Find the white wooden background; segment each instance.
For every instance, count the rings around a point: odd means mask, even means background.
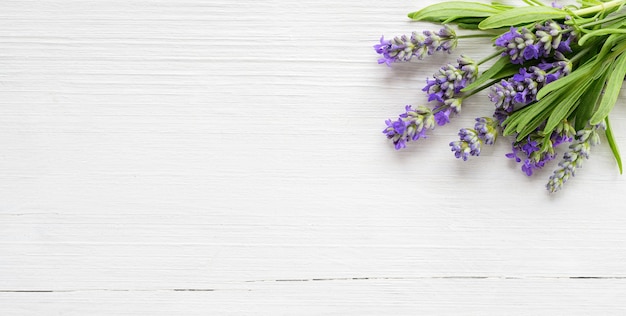
[[[463,41],[455,54],[390,68],[378,64],[372,47],[383,33],[390,37],[431,26],[409,22],[405,14],[435,1],[309,0],[304,1],[150,0],[1,0],[0,5],[0,315],[93,315],[97,314],[196,315],[262,314],[266,315],[465,314],[626,315],[626,176],[620,176],[605,140],[564,191],[550,196],[543,187],[555,164],[529,179],[505,156],[510,143],[503,139],[480,157],[464,163],[454,158],[448,146],[460,127],[473,125],[473,117],[489,115],[492,105],[483,93],[467,103],[461,116],[403,152],[396,152],[381,132],[385,120],[401,112],[405,104],[424,104],[422,85],[439,66],[464,51],[478,60],[492,52],[487,41]],[[613,112],[614,130],[622,150],[626,150],[626,96]]]

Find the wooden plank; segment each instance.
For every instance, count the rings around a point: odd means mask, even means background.
[[[381,133],[386,118],[395,117],[406,104],[425,104],[421,87],[437,68],[463,51],[477,59],[490,53],[489,44],[478,38],[461,43],[455,54],[434,56],[422,62],[388,67],[378,64],[372,47],[383,33],[388,37],[432,26],[408,21],[405,14],[417,9],[418,3],[392,2],[281,1],[169,0],[143,1],[0,1],[0,315],[48,314],[210,314],[457,314],[466,312],[480,314],[623,314],[626,243],[624,212],[626,181],[619,174],[607,143],[593,149],[592,157],[561,193],[550,196],[543,187],[555,164],[528,179],[505,155],[511,145],[505,138],[468,163],[455,159],[447,146],[461,127],[473,125],[474,117],[488,115],[493,107],[483,92],[465,103],[462,115],[404,151],[396,152]],[[611,119],[618,146],[626,148],[626,101],[623,90]]]

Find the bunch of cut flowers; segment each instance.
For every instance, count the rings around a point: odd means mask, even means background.
[[[622,10],[626,0],[581,0],[578,5],[547,4],[537,0],[524,0],[524,6],[514,6],[497,3],[450,1],[438,3],[409,14],[410,19],[440,24],[442,28],[437,31],[414,32],[389,39],[381,38],[374,48],[380,56],[378,63],[390,66],[394,63],[407,62],[440,52],[451,53],[457,46],[458,39],[486,36],[493,41],[494,53],[483,60],[477,61],[461,54],[456,63],[443,66],[427,81],[424,90],[432,106],[407,106],[396,120],[387,119],[383,132],[399,150],[425,136],[427,131],[446,124],[460,112],[464,101],[479,92],[487,89],[489,100],[494,104],[492,115],[476,118],[474,127],[460,129],[458,139],[448,144],[455,156],[463,160],[480,155],[482,146],[494,145],[499,136],[506,136],[513,141],[511,151],[505,156],[521,164],[521,170],[528,176],[557,158],[557,147],[564,147],[562,158],[545,186],[551,193],[560,190],[589,156],[591,148],[600,143],[600,133],[604,133],[622,173],[622,163],[611,129],[608,115],[616,103],[626,74],[626,10]],[[469,34],[458,35],[456,29],[462,29]],[[485,70],[480,67],[490,61],[492,65]]]

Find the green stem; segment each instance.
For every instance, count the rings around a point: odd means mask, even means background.
[[[547,5],[539,1],[535,0],[528,0],[529,3],[534,3],[535,5],[542,6],[547,6]]]
[[[448,109],[450,107],[447,107],[442,104],[441,106],[436,106],[436,107],[432,109],[432,113],[433,115],[444,110]]]
[[[494,53],[479,61],[477,64],[479,66],[488,61],[492,59],[501,55],[502,54],[502,50],[498,50],[498,51]]]
[[[579,25],[579,27],[584,28],[588,28],[588,27],[602,24],[611,22],[617,20],[621,19],[626,18],[626,14],[621,14],[608,18],[602,19],[597,21],[586,23]]]
[[[463,99],[468,98],[481,91],[484,90],[489,87],[495,83],[499,81],[500,80],[494,80],[490,82],[473,90],[469,93],[463,97]]]
[[[460,35],[455,38],[459,39],[472,38],[478,38],[495,37],[498,35],[488,34],[472,34],[470,35]]]
[[[576,55],[569,59],[572,64],[579,60],[581,58],[590,51],[591,47],[588,47],[584,49],[576,54]]]
[[[594,6],[587,8],[572,11],[572,13],[578,16],[582,16],[585,15],[599,12],[614,8],[622,5],[626,4],[626,0],[616,0],[604,3]]]

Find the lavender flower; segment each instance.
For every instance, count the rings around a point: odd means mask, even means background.
[[[540,46],[545,58],[554,49],[562,53],[571,52],[571,48],[569,46],[569,42],[562,42],[563,36],[563,28],[557,23],[553,21],[549,20],[542,25],[540,24],[536,25],[536,29],[535,34],[539,42],[536,44],[544,44]],[[570,36],[566,36],[566,41],[570,40]],[[562,46],[561,44],[565,44]]]
[[[429,96],[428,99],[429,102],[435,100],[444,103],[446,100],[451,99],[461,91],[467,85],[475,80],[478,74],[478,66],[475,61],[468,57],[462,55],[461,57],[457,59],[458,65],[456,66],[449,64],[440,68],[438,72],[433,75],[433,79],[427,79],[427,85],[421,90],[427,92]]]
[[[494,144],[497,134],[497,122],[490,118],[484,117],[476,118],[474,129],[462,128],[459,132],[459,141],[450,142],[451,149],[455,154],[455,158],[460,158],[466,161],[471,156],[479,156],[480,154],[482,143],[490,145]]]
[[[481,148],[482,142],[478,136],[478,132],[472,129],[462,128],[458,133],[460,140],[456,141],[450,143],[451,149],[454,153],[456,158],[460,158],[465,161],[471,156],[479,156]]]
[[[534,171],[542,168],[550,161],[556,158],[555,148],[565,142],[571,142],[575,133],[573,126],[565,120],[558,125],[558,127],[549,135],[544,135],[539,129],[528,136],[525,140],[512,143],[512,153],[506,154],[506,157],[513,159],[518,163],[523,161],[521,169],[527,176],[531,176]],[[524,155],[526,158],[519,157]]]
[[[443,103],[435,107],[434,110],[435,119],[438,125],[444,125],[450,121],[450,116],[454,113],[458,113],[461,111],[461,107],[463,100],[462,98],[455,98],[451,99],[446,99]]]
[[[428,101],[438,101],[440,104],[434,108],[435,119],[438,125],[446,125],[450,120],[450,116],[460,112],[463,98],[459,97],[461,90],[476,79],[478,72],[478,65],[472,59],[462,55],[457,60],[458,64],[455,66],[449,64],[440,68],[438,72],[433,75],[433,79],[427,79],[427,84],[422,90],[428,92]]]
[[[419,106],[414,110],[411,105],[406,105],[405,109],[405,113],[400,114],[398,119],[395,122],[390,119],[386,120],[387,128],[383,132],[387,137],[393,141],[396,151],[406,147],[406,142],[412,141],[416,141],[420,138],[425,137],[427,129],[433,129],[435,125],[435,120],[431,109],[424,106]]]
[[[498,122],[490,118],[486,117],[481,117],[476,119],[475,127],[474,127],[477,132],[480,139],[484,141],[485,144],[489,145],[493,145],[496,140],[498,132]]]
[[[549,63],[544,62],[528,68],[521,68],[517,74],[507,80],[503,80],[499,83],[495,83],[491,88],[489,96],[490,100],[495,103],[496,109],[495,117],[502,122],[509,114],[530,103],[536,101],[537,92],[544,86],[549,83],[558,79],[563,76],[568,75],[572,68],[570,62],[566,60],[562,60],[557,62]],[[558,57],[562,57],[561,53]]]
[[[551,192],[555,192],[560,190],[570,177],[574,177],[576,169],[582,167],[583,158],[588,160],[591,147],[600,143],[598,129],[605,129],[602,123],[591,128],[581,130],[576,133],[575,139],[576,141],[569,146],[570,151],[565,153],[562,160],[559,163],[559,168],[556,169],[546,185],[547,190]]]
[[[432,55],[436,51],[446,51],[450,53],[457,46],[457,36],[453,29],[444,24],[444,27],[437,32],[425,31],[421,34],[417,32],[413,32],[410,37],[406,35],[398,36],[390,40],[385,40],[383,35],[380,40],[380,44],[374,45],[375,51],[383,56],[378,61],[379,64],[385,63],[389,66],[395,62],[407,62],[416,56],[420,61],[427,55]]]
[[[536,24],[534,33],[525,28],[519,29],[515,27],[511,27],[509,32],[503,34],[495,40],[495,45],[504,48],[503,56],[510,56],[512,64],[521,64],[526,61],[549,57],[555,51],[563,53],[571,52],[570,43],[572,39],[572,33],[570,29],[563,29],[566,27],[550,20],[542,24]]]
[[[525,28],[519,30],[515,27],[511,27],[509,32],[503,34],[495,40],[495,45],[501,47],[505,48],[505,50],[502,54],[503,56],[510,55],[511,62],[515,64],[520,64],[527,60],[532,59],[533,55],[538,55],[538,46],[534,45],[537,40],[534,34]]]

